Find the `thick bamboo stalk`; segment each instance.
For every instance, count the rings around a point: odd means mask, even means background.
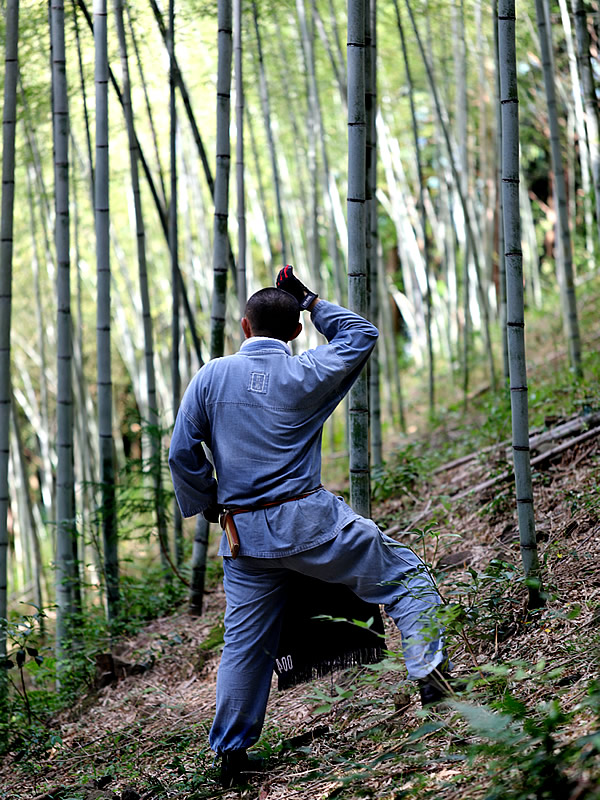
[[[365,193],[366,179],[366,121],[365,98],[365,21],[366,9],[365,0],[348,0],[347,63],[348,89],[348,187],[347,208],[348,230],[348,295],[350,308],[363,316],[367,315],[366,230]],[[365,368],[352,388],[349,397],[350,457],[350,502],[355,511],[364,516],[370,516],[370,480],[368,434],[369,415],[367,369]]]
[[[169,0],[167,49],[169,57],[169,69],[170,175],[169,232],[169,249],[171,261],[172,314],[171,319],[171,361],[172,403],[173,415],[176,416],[181,397],[180,350],[181,327],[180,320],[180,304],[178,211],[177,138],[176,83],[175,48],[175,0]],[[180,567],[183,561],[183,534],[182,519],[178,503],[174,497],[173,502],[173,519],[175,558],[176,566]]]
[[[69,619],[74,609],[73,596],[73,583],[75,568],[73,544],[76,538],[74,495],[72,357],[72,330],[70,284],[69,187],[69,118],[65,50],[64,19],[64,4],[62,0],[52,0],[51,14],[54,160],[55,170],[55,244],[58,268],[57,279],[58,312],[57,325],[57,365],[58,385],[57,408],[57,503],[56,594],[57,609],[56,640],[57,661],[63,665],[68,652]]]
[[[11,341],[10,337],[12,302],[12,268],[13,246],[14,189],[16,116],[16,98],[18,67],[19,0],[7,0],[6,13],[6,38],[4,66],[4,88],[2,154],[2,186],[0,230],[0,619],[8,619],[7,598],[8,570],[9,448],[9,423],[11,411]],[[0,677],[0,721],[6,722],[7,708],[7,686],[6,671]],[[0,660],[6,656],[7,649],[6,628],[0,625]]]
[[[232,55],[232,7],[231,0],[218,0],[218,49],[217,102],[216,167],[213,248],[213,293],[211,317],[211,343],[210,352],[211,358],[220,357],[224,352],[224,338],[227,280],[228,250],[229,175],[230,171],[230,98]]]
[[[366,139],[365,234],[366,265],[368,292],[368,316],[377,327],[379,319],[378,261],[378,215],[377,192],[377,130],[376,126],[377,108],[377,0],[369,0],[366,9],[365,42],[365,105]],[[370,360],[368,373],[369,403],[369,422],[371,449],[371,461],[374,466],[380,466],[383,462],[380,371],[379,353],[377,346]]]
[[[247,240],[246,231],[245,195],[244,172],[245,168],[244,159],[244,94],[243,71],[243,58],[242,0],[233,0],[233,14],[234,18],[233,31],[234,64],[236,107],[236,176],[237,198],[238,246],[237,271],[237,291],[240,317],[244,315],[247,296],[246,261],[246,244]]]
[[[227,282],[229,187],[230,159],[230,96],[233,41],[232,36],[232,0],[218,0],[218,47],[216,165],[214,195],[213,270],[213,290],[211,320],[211,358],[221,357],[224,352],[224,337]],[[201,615],[205,578],[209,526],[203,516],[199,514],[196,524],[196,530],[192,554],[192,576],[189,603],[191,614]],[[236,74],[241,82],[241,52],[236,53]],[[243,103],[237,112],[238,138],[241,138],[240,121],[243,117]],[[236,8],[236,46],[241,14],[239,4]],[[238,182],[238,204],[240,200],[240,185]],[[243,198],[243,184],[241,194]]]
[[[569,226],[566,185],[561,152],[560,133],[557,109],[555,84],[547,18],[547,3],[543,0],[535,0],[537,22],[547,103],[548,121],[550,132],[551,156],[556,199],[558,227],[558,243],[559,257],[558,272],[561,301],[571,369],[578,378],[582,375],[581,360],[581,345],[574,278],[571,236]]]
[[[535,608],[542,604],[539,588],[539,568],[534,517],[529,438],[527,380],[525,349],[521,238],[519,206],[519,109],[517,80],[515,30],[516,24],[514,0],[500,0],[498,10],[499,52],[501,91],[503,152],[502,157],[503,216],[507,286],[507,318],[512,424],[513,455],[521,552],[525,575],[537,580],[529,584],[529,608]]]
[[[101,494],[102,500],[101,509],[104,562],[106,581],[106,608],[109,622],[114,622],[119,612],[119,571],[114,449],[112,422],[111,300],[109,184],[108,68],[107,29],[107,0],[94,0],[96,132],[95,207],[97,290],[97,374],[99,453]]]
[[[506,316],[507,312],[506,303],[506,273],[504,251],[503,202],[501,187],[502,187],[502,131],[500,73],[498,29],[498,0],[494,0],[494,36],[495,58],[495,84],[496,94],[495,98],[496,118],[496,166],[497,201],[495,217],[497,224],[497,233],[498,247],[497,252],[499,292],[499,321],[500,325],[503,369],[503,375],[505,382],[509,382],[508,340],[507,335]]]

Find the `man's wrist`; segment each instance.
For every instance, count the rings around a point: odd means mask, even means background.
[[[321,301],[319,297],[317,295],[307,307],[306,310],[312,313],[317,304]]]

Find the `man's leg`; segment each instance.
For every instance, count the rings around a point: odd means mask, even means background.
[[[434,613],[442,600],[424,564],[413,551],[381,533],[373,521],[359,518],[346,525],[333,540],[311,550],[279,560],[280,564],[325,581],[343,583],[353,590],[359,597],[368,602],[382,604],[402,633],[403,651],[409,677],[416,680],[423,678],[444,661],[443,641]]]
[[[256,742],[261,734],[270,688],[273,669],[281,628],[281,610],[286,598],[285,569],[264,569],[262,560],[241,557],[235,560],[224,557],[224,583],[227,601],[225,620],[225,643],[218,672],[216,694],[216,712],[209,738],[211,748],[219,753],[244,750]]]

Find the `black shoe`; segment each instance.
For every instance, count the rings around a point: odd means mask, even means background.
[[[250,773],[260,770],[264,767],[265,760],[261,758],[257,757],[248,756],[244,749],[236,750],[226,751],[221,754],[221,761],[220,782],[224,788],[228,788],[238,785],[243,785],[247,783]]]
[[[421,700],[421,704],[423,708],[441,703],[453,695],[455,690],[460,691],[465,685],[459,686],[452,680],[448,671],[443,669],[436,668],[424,678],[418,681]]]

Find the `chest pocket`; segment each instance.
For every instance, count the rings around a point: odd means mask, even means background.
[[[269,374],[262,372],[251,372],[250,379],[248,386],[248,391],[262,394],[266,394],[269,380]]]

